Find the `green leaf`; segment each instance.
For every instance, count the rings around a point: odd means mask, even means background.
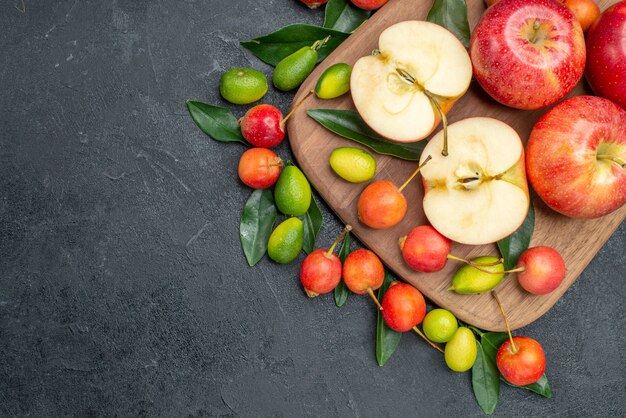
[[[496,355],[498,350],[502,343],[503,343],[509,338],[507,333],[490,332],[483,334],[482,339],[481,338],[483,350],[487,359],[491,361],[495,368],[496,362]],[[500,379],[509,385],[515,387],[531,391],[547,398],[551,398],[551,391],[549,383],[545,374],[539,379],[539,381],[529,385],[523,386],[517,386],[507,382],[500,374]]]
[[[311,203],[307,212],[304,216],[304,240],[303,249],[308,254],[312,252],[315,248],[316,239],[322,225],[323,220],[323,216],[314,198],[312,198]]]
[[[481,338],[482,348],[485,353],[487,357],[494,365],[496,364],[495,360],[497,352],[499,348],[508,338],[508,334],[499,332],[490,332],[483,334]]]
[[[323,46],[318,49],[318,62],[320,62],[325,58],[350,35],[342,32],[318,26],[305,24],[293,24],[284,27],[270,34],[253,39],[249,41],[241,42],[241,45],[252,52],[257,57],[268,64],[275,66],[284,58],[290,55],[305,46],[311,46],[317,41],[330,36],[328,40]]]
[[[329,0],[325,7],[325,14],[323,27],[332,29],[348,33],[352,32],[368,19],[372,12],[370,11],[363,10],[355,6],[348,0]]]
[[[529,248],[534,229],[535,215],[534,208],[531,201],[527,215],[523,223],[517,230],[507,237],[497,242],[498,247],[504,260],[504,266],[506,270],[513,269],[516,265],[521,254]]]
[[[263,256],[267,250],[268,241],[272,231],[273,226],[277,217],[277,211],[274,201],[272,189],[254,190],[244,207],[240,223],[240,238],[243,250],[249,265],[254,266]]]
[[[389,359],[398,347],[402,334],[389,328],[384,321],[380,309],[378,312],[376,336],[376,356],[378,364],[382,367]],[[377,298],[381,303],[385,293],[395,279],[390,273],[386,272],[384,282],[378,292]]]
[[[477,401],[482,410],[487,414],[492,414],[496,407],[499,398],[500,386],[500,374],[494,362],[490,361],[486,353],[483,351],[481,343],[477,341],[477,346],[478,352],[475,363],[472,368],[472,388]]]
[[[338,285],[334,290],[334,295],[335,303],[337,307],[341,307],[347,300],[351,292],[347,287],[342,279]],[[350,233],[348,232],[345,236],[341,247],[338,256],[342,263],[343,263],[350,252]]]
[[[392,142],[382,137],[375,132],[367,125],[356,111],[350,110],[322,109],[309,109],[307,114],[327,129],[338,135],[366,146],[379,154],[395,156],[401,159],[414,161],[419,160],[422,151],[425,145],[426,141],[422,141],[404,144]]]
[[[426,20],[444,27],[454,34],[467,49],[469,47],[470,37],[470,29],[468,20],[467,5],[465,0],[434,0],[427,16]]]
[[[538,381],[532,384],[524,386],[520,386],[514,385],[508,382],[503,378],[501,379],[510,386],[530,391],[538,394],[547,398],[551,398],[552,395],[550,385],[547,378],[545,373]]]
[[[239,123],[235,116],[228,109],[221,107],[211,105],[197,101],[188,100],[186,102],[190,115],[198,127],[207,135],[213,139],[222,142],[240,142],[246,145],[251,146],[244,138],[241,132]]]

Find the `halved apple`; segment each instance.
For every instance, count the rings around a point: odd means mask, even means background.
[[[441,118],[468,89],[472,75],[471,61],[465,48],[453,34],[441,26],[423,21],[405,21],[393,25],[383,31],[379,38],[379,49],[369,56],[360,58],[354,65],[351,76],[351,94],[357,110],[366,123],[380,135],[397,142],[415,142],[427,137],[439,123]]]
[[[432,160],[421,169],[424,188],[423,208],[426,216],[435,229],[448,238],[464,244],[477,245],[495,242],[513,233],[524,222],[529,206],[529,194],[525,171],[524,150],[520,137],[514,129],[505,123],[491,118],[477,117],[465,119],[450,125],[448,131],[449,156],[442,156],[440,151],[443,141],[443,132],[439,132],[428,143],[422,153],[421,161],[431,154]]]

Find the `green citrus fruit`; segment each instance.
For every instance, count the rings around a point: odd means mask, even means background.
[[[454,315],[448,310],[437,308],[439,309],[434,309],[427,313],[423,321],[422,325],[424,332],[429,339],[435,342],[440,343],[448,342],[454,335],[458,328],[458,322]]]
[[[294,216],[299,216],[303,215],[307,212],[311,202],[311,188],[308,181],[300,169],[295,166],[288,164],[281,173],[276,183],[274,193],[276,205],[281,212],[287,215]]]
[[[281,60],[275,67],[272,78],[272,82],[277,89],[284,91],[289,91],[298,87],[308,76],[313,70],[316,64],[318,57],[316,49],[307,46],[302,48]]]
[[[315,92],[318,98],[325,99],[330,99],[338,97],[348,92],[350,88],[350,81],[351,69],[350,65],[343,63],[337,63],[327,68],[322,74],[318,80],[315,88]]]
[[[268,256],[273,260],[279,263],[284,264],[289,263],[295,259],[302,249],[304,240],[304,226],[302,221],[295,216],[284,221],[276,227],[270,236],[268,243]]]
[[[452,286],[447,290],[452,290],[460,294],[476,294],[488,291],[496,287],[500,282],[504,276],[504,264],[498,263],[499,258],[492,256],[483,256],[472,259],[472,261],[479,264],[494,264],[480,266],[480,268],[492,272],[487,273],[469,265],[462,266],[454,275],[452,281]]]
[[[358,183],[371,180],[376,175],[376,159],[369,153],[359,148],[351,147],[340,147],[333,150],[329,160],[331,167],[336,174],[345,180],[354,183]]]
[[[237,104],[249,104],[261,99],[266,93],[268,89],[268,84],[265,75],[259,71],[251,68],[232,68],[222,75],[220,82],[220,92],[223,98],[232,103]]]

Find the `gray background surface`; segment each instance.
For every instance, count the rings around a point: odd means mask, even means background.
[[[472,396],[470,375],[449,372],[440,354],[412,335],[405,335],[395,356],[381,369],[374,359],[374,309],[366,297],[353,297],[339,310],[330,296],[306,299],[297,279],[299,262],[282,267],[265,259],[250,269],[241,251],[238,233],[240,212],[251,191],[238,181],[236,169],[242,146],[214,142],[198,131],[183,105],[187,97],[225,106],[218,93],[220,74],[234,66],[252,66],[271,76],[271,69],[237,44],[294,22],[322,23],[323,11],[310,11],[295,0],[183,1],[25,1],[25,13],[20,12],[21,0],[7,0],[0,5],[0,292],[0,416],[118,415],[207,416],[420,416],[483,415]],[[539,340],[547,352],[547,372],[555,395],[548,399],[503,385],[497,416],[625,415],[624,281],[626,230],[624,223],[554,308],[522,332]],[[342,226],[322,202],[324,217],[319,243],[328,245]],[[264,101],[287,111],[293,95],[270,90]],[[292,158],[286,141],[276,150],[283,159]],[[230,107],[240,117],[247,107]]]

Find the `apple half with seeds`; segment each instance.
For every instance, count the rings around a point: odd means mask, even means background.
[[[414,142],[425,138],[434,130],[443,117],[445,130],[445,114],[452,106],[468,89],[472,75],[472,65],[466,49],[454,35],[446,29],[438,25],[423,21],[405,21],[393,25],[383,31],[379,38],[379,48],[371,55],[360,58],[354,65],[351,76],[351,93],[356,109],[366,123],[381,136],[399,142]]]
[[[421,169],[424,188],[423,210],[431,225],[449,239],[465,244],[480,245],[495,242],[513,233],[523,222],[527,214],[530,202],[525,171],[524,149],[521,139],[515,130],[504,122],[492,118],[476,117],[462,120],[450,125],[448,129],[449,156],[444,156],[439,152],[443,142],[443,132],[439,132],[428,143],[422,153],[421,162],[431,155],[433,159]]]

